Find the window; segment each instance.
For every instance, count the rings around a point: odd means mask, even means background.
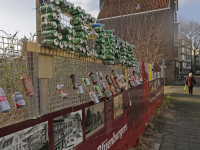
[[[179,45],[178,34],[178,30],[174,30],[174,46],[178,46]]]
[[[174,11],[174,22],[178,22],[177,15],[177,11]]]

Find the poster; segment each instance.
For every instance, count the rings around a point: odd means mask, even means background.
[[[53,120],[54,132],[54,149],[57,150],[70,150],[72,149],[83,141],[82,122],[82,110],[80,110],[78,111],[69,113],[60,117],[58,117]]]
[[[114,119],[115,119],[122,115],[123,113],[123,107],[122,94],[121,95],[114,97],[114,102],[113,100],[114,104]]]
[[[85,120],[86,138],[90,137],[92,135],[101,129],[105,126],[104,115],[104,103],[103,102],[96,105],[94,105],[90,107],[85,108]]]
[[[27,150],[31,149],[36,150],[49,150],[49,146],[48,129],[48,122],[45,122],[34,126],[14,133],[0,138],[0,149],[3,150]]]

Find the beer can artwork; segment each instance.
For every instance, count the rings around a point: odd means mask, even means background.
[[[78,87],[75,74],[71,74],[70,79],[71,77],[72,85],[73,89],[77,89]]]
[[[100,103],[99,102],[99,100],[95,93],[96,92],[90,92],[89,94],[91,98],[95,103],[96,104]]]
[[[134,82],[131,80],[129,80],[129,85],[131,88],[134,87]]]
[[[110,76],[110,77],[115,88],[116,89],[118,89],[117,85],[113,76]]]
[[[5,94],[3,89],[1,87],[0,89],[0,112],[5,113],[9,112],[11,108],[7,100],[7,98]]]
[[[109,90],[106,90],[102,93],[104,93],[105,97],[110,98],[112,95]]]
[[[90,75],[89,76],[94,86],[95,85],[97,84],[97,81],[94,73],[92,72],[88,74]]]
[[[103,91],[107,90],[106,89],[106,86],[104,82],[100,82],[100,86]]]
[[[110,91],[113,95],[116,94],[115,89],[112,85],[109,85],[108,87]]]
[[[109,75],[105,75],[107,76],[105,77],[109,85],[112,85],[113,84],[111,79]]]
[[[119,89],[123,88],[122,87],[122,84],[120,83],[118,79],[115,79],[115,81]]]
[[[25,106],[25,102],[21,93],[19,92],[15,92],[13,95],[13,99],[15,103],[17,108],[23,108]]]
[[[29,75],[24,75],[26,76],[22,76],[21,78],[23,86],[25,91],[25,95],[28,96],[36,95],[35,94],[34,90],[32,84],[32,83],[30,79]]]
[[[99,71],[96,73],[99,80],[102,80],[103,78],[103,74]]]
[[[62,98],[64,99],[68,97],[68,94],[65,92],[64,85],[63,83],[58,83],[57,87],[59,92],[60,93]]]
[[[90,83],[88,78],[86,77],[85,76],[82,80],[86,86],[90,86]]]
[[[100,89],[98,85],[94,85],[94,89],[96,94],[98,98],[101,98],[103,96]]]
[[[83,89],[81,85],[78,85],[78,87],[77,91],[79,95],[85,94],[84,93]]]

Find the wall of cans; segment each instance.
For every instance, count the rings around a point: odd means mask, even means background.
[[[96,19],[89,14],[86,13],[84,9],[79,6],[75,6],[71,3],[64,0],[44,0],[40,1],[41,6],[40,10],[42,14],[41,18],[42,20],[41,26],[42,34],[42,45],[49,48],[58,49],[79,54],[79,56],[87,57],[91,57],[95,59],[100,59],[104,60],[104,65],[114,65],[121,64],[126,65],[129,67],[133,67],[137,65],[137,60],[134,56],[134,51],[135,47],[127,42],[123,41],[120,37],[114,35],[115,31],[113,29],[109,30],[105,30],[105,25],[100,23],[95,23]],[[93,41],[92,48],[89,44],[92,39],[92,43]],[[91,28],[86,28],[89,26]]]

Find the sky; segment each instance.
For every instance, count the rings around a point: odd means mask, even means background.
[[[20,30],[20,31],[17,36],[21,38],[25,35],[30,38],[30,31],[33,35],[34,34],[36,30],[36,26],[35,5],[35,0],[0,0],[0,30],[4,29],[7,33],[12,34],[16,33],[15,32]],[[179,0],[179,8],[178,15],[183,17],[189,20],[194,20],[199,22],[200,24],[200,0]],[[73,3],[77,6],[81,6],[82,8],[86,10],[86,12],[92,14],[93,17],[97,17],[99,10],[99,0],[67,0],[72,3]],[[2,32],[0,32],[0,35],[2,35]]]

